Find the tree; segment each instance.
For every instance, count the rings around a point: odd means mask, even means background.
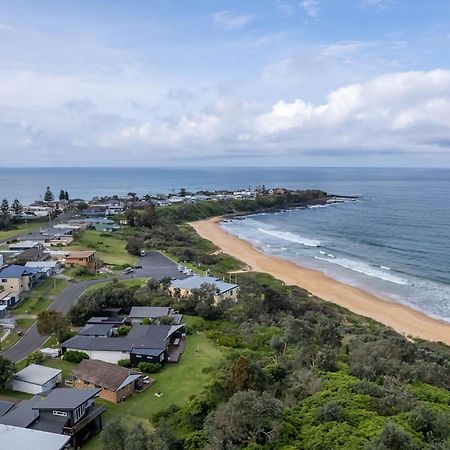
[[[255,363],[246,357],[244,356],[239,356],[234,362],[230,374],[230,379],[231,385],[234,391],[253,389],[253,390],[261,388],[263,384],[263,374],[261,368]]]
[[[125,442],[127,437],[128,431],[121,418],[109,421],[101,434],[102,445],[104,450],[125,450]]]
[[[150,443],[150,435],[146,428],[140,423],[134,423],[130,428],[126,437],[124,444],[124,450],[150,450],[154,448]]]
[[[23,208],[19,200],[18,199],[14,199],[12,206],[13,210],[15,215],[18,216],[22,213],[23,209]]]
[[[59,200],[65,200],[65,191],[61,189],[59,195]]]
[[[27,366],[31,364],[38,364],[44,361],[45,358],[43,354],[39,351],[36,351],[30,354],[29,354],[26,360],[26,364]]]
[[[366,445],[365,450],[415,450],[419,448],[414,442],[409,434],[404,431],[400,426],[392,422],[388,422],[383,428],[379,436]]]
[[[139,256],[141,251],[144,244],[144,243],[143,239],[135,236],[131,236],[128,240],[128,241],[125,248],[130,253],[134,255]]]
[[[79,211],[83,211],[88,209],[89,207],[89,206],[86,202],[82,201],[77,204],[77,208]]]
[[[7,359],[0,355],[0,389],[4,389],[7,385],[12,379],[15,372],[15,367],[13,363]]]
[[[48,185],[47,187],[44,196],[44,201],[46,202],[50,202],[54,200],[54,196]]]
[[[9,203],[7,199],[3,199],[1,205],[1,212],[3,216],[8,216],[9,214]]]
[[[70,333],[70,323],[68,319],[63,315],[59,312],[52,310],[46,310],[38,314],[37,320],[37,330],[39,334],[45,336],[52,335],[56,338],[58,343],[65,339]]]
[[[64,199],[68,201],[69,201],[69,195],[68,191],[64,191]]]
[[[249,444],[253,443],[262,445],[266,443],[271,439],[275,423],[282,417],[282,405],[280,401],[266,392],[261,393],[254,391],[242,391],[234,394],[227,403],[219,405],[216,410],[208,415],[205,426],[208,439],[212,449],[237,448],[245,447]]]
[[[144,208],[143,212],[140,218],[140,225],[144,227],[151,228],[157,224],[158,220],[154,205],[150,204]]]

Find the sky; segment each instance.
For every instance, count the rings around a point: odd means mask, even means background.
[[[226,0],[64,0],[0,0],[0,166],[30,167],[53,166],[392,166],[450,167],[450,2],[446,0]]]

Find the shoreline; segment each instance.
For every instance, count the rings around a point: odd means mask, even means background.
[[[200,236],[210,241],[227,254],[234,257],[247,265],[254,271],[267,273],[290,285],[295,285],[326,301],[334,303],[362,316],[370,318],[387,326],[404,335],[431,341],[439,341],[450,346],[450,323],[432,318],[421,312],[402,304],[378,297],[354,286],[348,285],[328,277],[319,271],[302,267],[295,263],[275,256],[269,256],[259,251],[248,242],[229,233],[219,226],[224,217],[215,217],[208,219],[189,223]]]

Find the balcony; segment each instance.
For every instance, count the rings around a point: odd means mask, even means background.
[[[90,423],[102,414],[107,409],[103,406],[99,406],[97,407],[93,407],[88,410],[85,414],[83,418],[77,422],[72,426],[67,426],[63,427],[63,434],[69,435],[73,435],[84,428]]]

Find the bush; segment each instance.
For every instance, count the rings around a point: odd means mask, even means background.
[[[63,359],[66,361],[75,363],[79,363],[84,359],[89,359],[89,356],[84,352],[72,350],[69,350],[64,353]]]
[[[27,366],[31,364],[38,364],[44,361],[45,357],[44,356],[41,352],[38,351],[34,352],[27,356],[26,363]]]
[[[161,370],[162,367],[161,364],[157,363],[142,362],[138,364],[138,370],[142,372],[149,373],[155,373]]]
[[[75,269],[74,274],[76,276],[93,276],[94,274],[95,273],[86,267],[77,267],[79,268]]]
[[[117,362],[117,363],[119,366],[127,368],[131,367],[131,364],[129,359],[122,359]]]
[[[117,332],[119,336],[126,336],[128,334],[132,327],[127,325],[123,325],[119,327]]]

